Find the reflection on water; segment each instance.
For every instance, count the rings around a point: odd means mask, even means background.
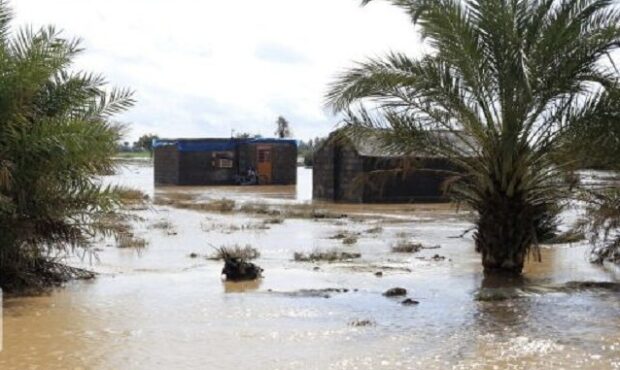
[[[587,264],[585,244],[542,249],[543,263],[529,262],[523,278],[513,281],[484,278],[470,238],[451,238],[471,226],[465,217],[455,217],[447,206],[379,206],[374,207],[346,206],[340,209],[400,213],[401,219],[288,220],[265,229],[240,227],[261,223],[263,219],[240,214],[214,214],[159,206],[136,213],[146,220],[136,225],[136,234],[150,241],[144,251],[120,250],[102,241],[98,262],[90,266],[102,274],[94,282],[76,282],[47,296],[9,299],[5,301],[4,351],[0,353],[0,369],[330,369],[542,369],[551,368],[620,369],[620,292],[610,289],[564,289],[570,281],[620,281],[619,270]],[[212,245],[249,243],[260,250],[262,256],[255,262],[265,269],[265,279],[252,283],[229,283],[220,281],[221,263],[201,258],[213,252]],[[227,196],[234,198],[288,202],[304,200],[299,191],[257,188],[176,189],[156,191],[198,191],[206,197]],[[363,254],[361,260],[335,263],[297,263],[292,261],[293,253],[334,248]],[[392,254],[389,248],[405,233],[426,245],[442,245],[439,250],[425,250],[413,255]],[[124,171],[122,181],[153,193],[151,168],[131,166]],[[395,286],[407,288],[409,297],[421,302],[415,307],[401,305],[399,299],[385,298],[381,293]],[[331,237],[344,230],[359,234],[358,242],[350,247]],[[507,299],[485,301],[476,299],[482,290],[508,291]],[[328,288],[348,289],[325,298],[321,295],[281,294]],[[175,235],[150,227],[155,221],[167,220],[174,227]],[[348,324],[355,320],[370,320],[375,325],[359,327]],[[429,260],[435,253],[447,257],[442,261]],[[381,225],[380,233],[366,232]],[[76,264],[88,266],[88,262],[76,260]],[[200,258],[187,257],[196,252]]]
[[[243,293],[255,291],[259,289],[262,283],[262,279],[258,280],[243,282],[231,282],[227,281],[222,283],[224,287],[224,293]]]

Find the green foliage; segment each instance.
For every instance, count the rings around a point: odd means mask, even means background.
[[[386,149],[404,153],[421,153],[449,158],[459,170],[447,185],[451,194],[478,212],[476,247],[482,252],[485,269],[520,272],[527,252],[538,243],[539,229],[551,220],[564,199],[570,196],[574,182],[569,170],[577,167],[580,157],[565,155],[582,132],[601,140],[612,126],[617,132],[620,103],[619,75],[609,57],[620,45],[620,12],[611,0],[519,0],[508,2],[501,0],[390,0],[406,11],[433,52],[418,59],[399,53],[392,53],[382,58],[368,60],[341,74],[331,86],[326,101],[335,112],[346,112],[349,134],[363,136],[378,135]],[[370,112],[363,107],[370,103],[376,111]]]
[[[6,2],[0,0],[0,285],[4,288],[16,288],[34,283],[43,263],[52,255],[86,245],[94,233],[103,231],[94,220],[97,216],[111,210],[120,200],[115,188],[103,187],[96,179],[97,175],[114,171],[113,158],[123,127],[110,121],[112,117],[133,105],[132,91],[121,89],[108,89],[102,76],[95,74],[71,71],[72,60],[82,52],[79,40],[65,39],[53,26],[35,30],[26,28],[12,33],[9,27],[12,14]]]
[[[589,234],[591,242],[594,246],[592,262],[600,263],[607,261],[616,263],[620,263],[620,189],[611,187],[597,191],[592,191],[584,193],[584,199],[587,205],[586,210],[586,217],[581,226],[583,231]]]
[[[153,149],[153,140],[159,139],[159,136],[152,134],[145,134],[140,137],[134,144],[134,150],[143,150],[152,153]]]

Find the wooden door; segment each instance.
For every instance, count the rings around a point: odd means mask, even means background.
[[[259,180],[259,184],[272,184],[272,147],[269,145],[258,145],[257,148],[257,160],[258,164],[257,167],[257,171]]]

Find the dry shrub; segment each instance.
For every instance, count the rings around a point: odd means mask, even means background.
[[[136,237],[131,233],[123,233],[116,237],[117,243],[117,247],[123,249],[141,249],[146,247],[148,243],[145,239]]]
[[[358,240],[356,236],[355,236],[352,235],[347,237],[342,240],[342,243],[346,245],[351,245],[356,244]]]
[[[382,233],[384,229],[380,226],[377,226],[367,230],[366,229],[366,233],[371,234],[377,234]]]
[[[344,252],[333,249],[325,251],[316,250],[309,254],[307,254],[300,252],[294,252],[294,260],[298,262],[311,262],[322,261],[331,262],[348,260],[361,258],[361,253],[354,253]]]
[[[244,213],[253,214],[263,215],[276,216],[280,215],[282,213],[278,210],[273,208],[269,205],[265,203],[257,202],[251,202],[249,203],[244,203],[239,207],[239,211]]]
[[[232,258],[236,258],[240,260],[252,260],[256,259],[260,257],[260,252],[255,248],[248,244],[242,247],[237,244],[231,246],[223,246],[216,249],[216,253],[207,258],[213,260],[223,260],[227,257]]]
[[[417,243],[406,240],[401,240],[397,242],[391,247],[392,252],[397,253],[414,253],[419,252],[422,248],[423,250],[423,246],[421,243]]]
[[[284,219],[281,217],[272,217],[274,218],[269,218],[265,220],[264,219],[264,224],[267,225],[273,225],[282,224],[284,223]]]
[[[155,222],[150,225],[150,228],[154,229],[158,229],[166,231],[169,231],[174,229],[174,226],[170,221],[166,220],[162,220]]]
[[[139,190],[128,188],[119,188],[118,191],[118,196],[120,200],[123,204],[130,204],[143,203],[149,200],[149,196],[143,192]]]

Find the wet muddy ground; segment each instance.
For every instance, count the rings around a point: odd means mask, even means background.
[[[4,347],[0,355],[0,369],[382,369],[517,369],[550,368],[620,369],[620,270],[611,266],[597,266],[587,263],[587,246],[581,243],[542,247],[542,262],[529,262],[523,280],[510,283],[484,280],[470,234],[457,238],[472,225],[467,211],[457,212],[452,205],[309,205],[311,172],[300,168],[298,187],[188,188],[153,189],[151,167],[132,164],[107,181],[138,187],[151,196],[152,204],[131,212],[138,217],[132,222],[134,238],[145,240],[144,248],[120,248],[112,238],[96,242],[97,255],[71,259],[72,263],[101,273],[95,281],[75,282],[46,296],[6,299],[4,303]],[[221,262],[207,259],[222,245],[251,245],[261,253],[255,262],[265,269],[263,280],[246,283],[227,283],[220,281]],[[294,261],[295,252],[308,255],[319,252],[359,254],[360,258],[331,261]],[[415,253],[396,253],[391,249],[405,242],[422,244]],[[382,294],[393,286],[407,289],[407,296],[387,297]],[[574,209],[566,215],[566,227],[576,216]],[[406,298],[417,301],[417,306],[400,304]],[[573,282],[608,282],[613,284],[582,284]]]

